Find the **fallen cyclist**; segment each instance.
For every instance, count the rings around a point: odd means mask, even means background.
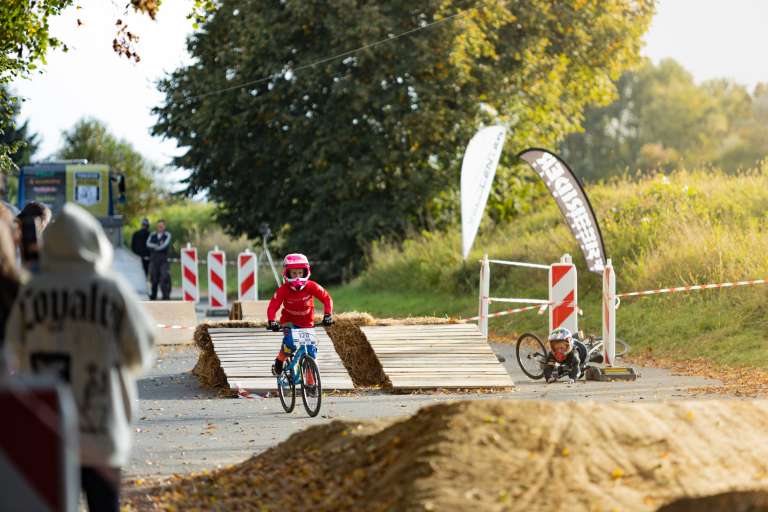
[[[551,383],[555,382],[564,376],[568,376],[568,383],[573,383],[584,375],[588,353],[586,346],[579,340],[566,328],[557,328],[551,332],[548,338],[550,350],[547,356],[544,374],[547,383]]]
[[[267,311],[268,323],[267,330],[280,331],[283,323],[284,337],[278,354],[272,367],[272,375],[279,375],[283,369],[283,365],[287,358],[293,354],[296,348],[290,328],[314,328],[314,297],[323,302],[324,314],[322,322],[325,326],[333,324],[332,314],[333,304],[331,296],[324,288],[314,281],[309,280],[311,270],[307,257],[302,254],[288,254],[284,259],[283,266],[284,283],[275,292],[269,303]],[[281,305],[283,307],[280,322],[275,321],[276,314]],[[315,357],[315,353],[311,353],[311,357]]]

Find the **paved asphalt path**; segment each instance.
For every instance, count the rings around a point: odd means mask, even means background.
[[[215,393],[201,388],[190,372],[197,359],[195,347],[163,348],[154,367],[139,383],[140,419],[134,426],[134,447],[131,460],[124,470],[125,478],[160,478],[172,475],[213,469],[242,461],[285,440],[293,433],[309,426],[339,418],[362,419],[404,416],[433,403],[450,400],[502,398],[512,400],[588,400],[634,402],[684,399],[692,396],[686,388],[719,384],[715,381],[694,377],[674,376],[663,369],[642,368],[640,378],[635,382],[581,382],[571,385],[560,383],[550,385],[527,379],[516,365],[513,345],[493,345],[494,350],[506,359],[505,366],[517,384],[514,392],[485,394],[449,393],[395,395],[382,392],[365,392],[350,396],[324,396],[321,414],[315,419],[307,417],[298,395],[296,408],[292,414],[284,414],[277,397],[246,399],[218,398]]]

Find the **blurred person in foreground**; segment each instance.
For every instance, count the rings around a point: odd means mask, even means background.
[[[75,204],[67,203],[58,217],[45,232],[40,261],[40,271],[21,287],[7,323],[5,349],[7,363],[21,376],[28,374],[47,374],[69,383],[77,405],[80,436],[81,482],[91,511],[119,511],[120,468],[128,461],[131,442],[130,424],[136,413],[137,395],[134,378],[153,363],[154,344],[152,324],[138,304],[132,289],[111,271],[112,247],[98,221],[89,213]]]
[[[17,265],[14,238],[15,224],[11,209],[0,206],[0,348],[2,350],[6,323],[22,282],[23,272]]]
[[[172,285],[171,281],[168,258],[171,241],[171,234],[166,231],[166,222],[162,219],[157,221],[156,226],[156,231],[149,236],[146,243],[150,253],[150,263],[149,268],[151,284],[151,289],[150,300],[156,300],[157,296],[158,284],[162,293],[163,300],[170,300],[171,290]]]
[[[143,218],[141,222],[141,228],[133,233],[131,241],[131,246],[132,252],[141,258],[143,268],[146,279],[149,274],[150,254],[150,250],[147,245],[147,241],[150,235],[149,228],[150,224],[148,218]]]
[[[26,204],[17,217],[17,233],[19,237],[17,244],[20,250],[21,260],[24,268],[34,273],[39,270],[39,256],[42,239],[41,241],[42,234],[50,222],[52,217],[52,212],[50,208],[41,202],[33,201]]]

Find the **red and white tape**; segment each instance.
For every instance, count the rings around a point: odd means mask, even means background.
[[[764,279],[757,279],[753,280],[745,280],[733,282],[718,283],[712,284],[684,286],[641,291],[632,292],[617,294],[616,297],[620,298],[629,297],[644,296],[661,294],[682,292],[702,290],[747,286],[767,284],[768,280]]]
[[[156,328],[167,329],[181,329],[190,330],[194,330],[197,328],[194,326],[173,325],[163,324],[158,324],[160,323],[156,324]]]

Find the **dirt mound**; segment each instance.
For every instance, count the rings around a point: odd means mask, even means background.
[[[714,512],[768,512],[768,492],[762,491],[754,491],[750,492],[731,492],[723,493],[712,496],[693,498],[682,498],[660,508],[657,512],[699,512],[703,511]]]
[[[738,490],[765,490],[768,486],[768,402],[707,401],[648,404],[555,403],[489,400],[445,403],[423,409],[411,418],[391,423],[332,422],[295,434],[283,443],[236,466],[149,490],[140,506],[237,510],[247,509],[326,510],[552,510],[587,511],[600,510],[651,511],[677,498]]]

